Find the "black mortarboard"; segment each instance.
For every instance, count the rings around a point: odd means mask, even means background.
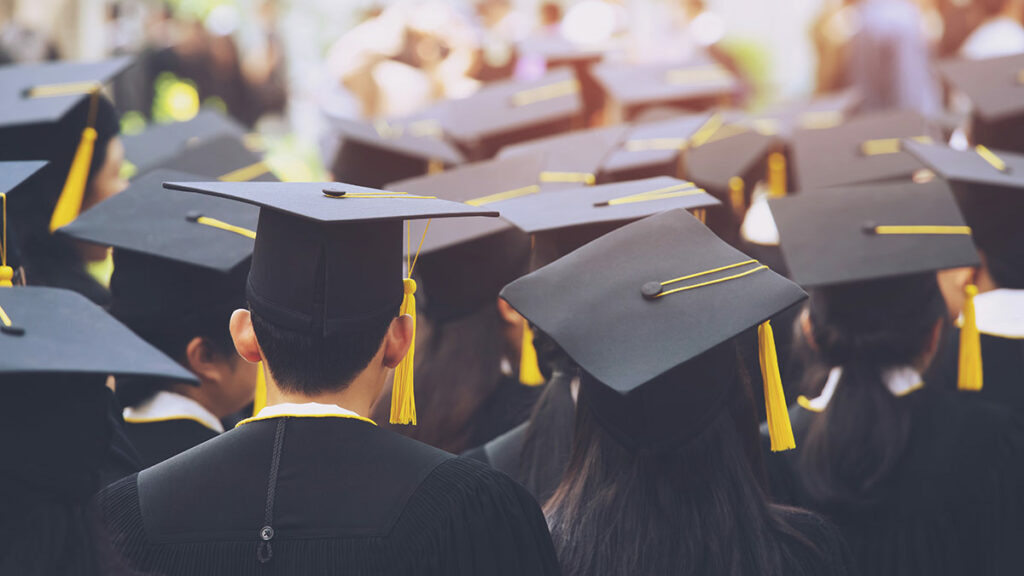
[[[939,71],[948,84],[968,97],[972,104],[972,119],[970,133],[972,142],[996,149],[1024,152],[1024,54],[1006,56],[979,60],[959,60],[947,61],[940,64]]]
[[[29,180],[48,163],[45,161],[0,161],[0,194],[5,194],[10,193]]]
[[[575,126],[582,114],[583,107],[579,83],[571,69],[555,69],[539,79],[527,82],[511,80],[488,84],[470,97],[443,103],[440,117],[446,133],[461,146],[470,158],[477,160],[491,157],[503,146],[567,131]]]
[[[539,176],[539,183],[546,189],[555,189],[594,184],[601,166],[610,153],[619,145],[628,130],[628,126],[616,125],[551,136],[506,147],[501,150],[498,157],[505,158],[521,154],[542,154],[544,159],[543,170]]]
[[[600,423],[628,445],[678,445],[698,435],[724,405],[732,378],[695,382],[670,377],[673,371],[806,298],[802,289],[727,244],[684,210],[673,210],[627,225],[592,242],[553,263],[508,285],[500,295],[556,343],[582,368],[592,408]],[[766,367],[774,373],[771,384],[770,418],[785,419],[786,408],[774,367]],[[768,326],[764,326],[762,350],[767,358],[774,357]]]
[[[769,203],[780,235],[781,249],[794,280],[804,286],[823,286],[878,279],[977,264],[978,257],[968,229],[948,186],[939,180],[926,183],[912,182],[821,190],[812,195],[800,195],[771,199]]]
[[[858,116],[836,127],[824,129],[801,129],[794,134],[793,154],[796,188],[801,191],[890,180],[909,180],[922,166],[918,160],[901,150],[900,140],[911,138],[932,141],[941,141],[941,132],[916,113],[907,111],[885,111]]]
[[[720,104],[736,93],[739,87],[739,81],[732,73],[710,59],[703,58],[683,63],[665,63],[642,65],[624,62],[606,62],[595,65],[592,70],[595,79],[605,92],[609,105],[609,121],[627,121],[633,119],[639,112],[648,107],[667,104],[699,110]]]
[[[602,177],[612,181],[623,181],[656,176],[680,176],[680,156],[683,150],[689,147],[691,138],[711,119],[711,114],[701,114],[681,115],[677,113],[675,117],[632,126],[621,143],[605,160],[601,168]]]
[[[340,136],[341,142],[331,168],[333,176],[337,179],[359,185],[379,188],[390,182],[422,175],[463,163],[464,159],[458,149],[444,140],[440,123],[432,120],[421,120],[404,123],[380,120],[372,124],[333,117],[330,121],[332,127]]]
[[[177,155],[161,163],[158,167],[230,182],[240,182],[255,181],[268,182],[277,180],[267,163],[257,154],[248,149],[240,139],[232,136],[217,136],[188,147]]]
[[[161,377],[186,382],[195,382],[195,377],[175,362],[142,340],[100,308],[73,291],[52,288],[20,287],[0,288],[0,308],[4,313],[0,317],[0,375],[57,373]]]
[[[135,180],[127,190],[97,205],[57,232],[75,239],[114,248],[114,270],[110,284],[112,298],[111,313],[149,341],[155,343],[161,341],[159,335],[190,324],[196,316],[245,306],[245,281],[253,248],[259,209],[250,205],[220,198],[172,192],[162,189],[163,182],[203,179],[188,174],[157,169]]]
[[[1024,279],[1024,227],[1021,222],[1024,211],[1024,155],[978,147],[959,152],[945,146],[905,142],[906,150],[951,184],[964,217],[971,227],[975,243],[985,254],[989,268],[1003,268],[1007,273],[997,275]]]
[[[385,316],[411,313],[415,319],[415,282],[403,275],[403,221],[466,216],[497,216],[497,212],[427,196],[388,192],[341,183],[312,183],[220,182],[190,183],[177,182],[164,184],[169,189],[195,192],[247,202],[261,207],[251,268],[246,289],[251,312],[284,330],[320,337],[357,333]],[[412,388],[412,354],[405,357],[396,371],[392,399],[391,423],[416,423]],[[407,238],[409,244],[419,239]]]
[[[129,67],[132,61],[128,56],[97,62],[61,62],[15,65],[0,67],[0,126],[7,127],[58,122],[74,107],[103,85],[111,81]]]
[[[424,237],[424,223],[416,222],[411,225],[410,236],[415,239],[424,238],[416,270],[423,284],[427,299],[425,309],[433,317],[452,317],[476,310],[486,303],[493,303],[501,287],[526,272],[529,265],[530,241],[529,236],[502,219],[470,217],[433,222]],[[539,154],[520,154],[505,158],[464,165],[444,173],[397,182],[391,185],[392,189],[418,195],[432,195],[447,200],[498,210],[505,200],[541,192],[536,180],[543,167],[543,156]]]
[[[730,182],[735,176],[743,180],[748,200],[755,184],[766,176],[767,158],[772,152],[781,151],[784,143],[778,137],[742,127],[724,126],[720,137],[712,136],[703,144],[692,146],[683,153],[683,173],[685,177],[700,185],[724,201],[729,202]],[[724,131],[730,131],[731,135],[725,135]]]
[[[139,134],[123,136],[125,151],[125,161],[131,165],[135,174],[147,172],[177,156],[187,148],[216,137],[223,136],[241,140],[247,132],[243,126],[224,113],[214,108],[204,108],[193,118],[188,121],[152,124]]]

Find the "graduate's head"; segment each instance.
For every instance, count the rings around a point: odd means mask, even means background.
[[[246,305],[245,287],[253,246],[252,231],[257,226],[258,210],[242,203],[218,198],[169,192],[162,188],[162,181],[196,179],[193,175],[157,169],[136,179],[127,191],[94,207],[57,232],[80,242],[113,247],[114,271],[110,281],[111,313],[147,341],[191,371],[200,382],[200,387],[174,382],[119,381],[118,396],[125,405],[138,404],[159,389],[168,388],[197,400],[213,413],[221,417],[238,411],[253,399],[257,368],[236,354],[228,327],[232,311]],[[210,224],[231,223],[228,227]]]
[[[245,290],[249,308],[235,311],[229,327],[238,353],[251,362],[265,360],[270,384],[284,393],[307,397],[333,393],[358,384],[360,396],[379,393],[390,369],[408,367],[396,377],[396,389],[409,392],[398,395],[411,401],[411,362],[400,366],[413,342],[416,283],[403,274],[405,248],[403,220],[464,215],[497,215],[493,212],[426,196],[386,192],[343,184],[248,182],[169,182],[164,187],[239,200],[260,206],[251,266]],[[414,267],[414,258],[409,258],[408,267]]]

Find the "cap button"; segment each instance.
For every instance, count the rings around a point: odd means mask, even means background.
[[[654,300],[661,294],[663,286],[660,282],[653,281],[644,284],[641,289],[641,292],[644,298],[648,300]]]
[[[862,229],[865,234],[874,235],[877,231],[877,224],[873,221],[867,221],[862,225]]]
[[[329,197],[338,198],[342,197],[346,195],[346,191],[328,188],[323,188],[323,194]]]
[[[25,329],[21,327],[13,325],[9,326],[0,324],[0,332],[10,335],[15,336],[21,336],[25,334]]]
[[[186,215],[186,219],[191,222],[197,222],[202,216],[201,212],[195,211],[189,211]]]

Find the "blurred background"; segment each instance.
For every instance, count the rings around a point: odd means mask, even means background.
[[[219,107],[251,131],[249,142],[263,149],[274,172],[284,179],[305,180],[324,177],[321,143],[325,115],[358,119],[407,117],[439,100],[470,95],[485,82],[506,78],[538,78],[548,63],[518,48],[538,41],[557,39],[602,50],[605,59],[638,62],[680,61],[707,52],[744,80],[743,108],[754,110],[817,93],[833,92],[865,81],[858,43],[881,47],[868,62],[872,69],[865,107],[878,97],[886,107],[911,108],[927,116],[942,115],[942,96],[930,64],[948,57],[982,58],[1024,51],[1023,0],[401,0],[391,1],[331,0],[0,0],[0,62],[27,62],[57,59],[94,59],[123,54],[136,55],[140,64],[114,86],[125,134],[137,133],[150,123],[188,120],[203,106]]]

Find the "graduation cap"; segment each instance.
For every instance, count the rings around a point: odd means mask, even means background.
[[[503,219],[489,218],[459,218],[431,223],[428,235],[424,233],[424,224],[417,222],[411,225],[410,235],[414,238],[424,238],[418,257],[417,273],[426,293],[425,312],[439,323],[469,314],[487,305],[493,306],[502,287],[529,271],[531,247],[531,240],[529,236]],[[444,173],[398,182],[392,185],[393,189],[420,195],[434,195],[444,199],[498,210],[508,200],[542,193],[537,179],[544,166],[544,156],[539,153],[522,153],[499,159],[466,165]],[[526,324],[523,333],[519,380],[526,385],[543,385],[544,379],[537,365],[532,334]]]
[[[488,84],[467,98],[445,102],[438,115],[448,135],[458,143],[475,160],[490,158],[501,148],[510,144],[543,137],[572,129],[581,115],[583,108],[579,82],[570,69],[557,69],[534,81],[510,80]]]
[[[424,195],[404,194],[339,183],[209,182],[203,183],[175,182],[164,184],[166,188],[205,194],[249,203],[260,207],[253,257],[246,292],[251,311],[279,328],[319,338],[355,333],[387,314],[415,314],[415,281],[403,274],[403,221],[464,216],[496,216],[498,212]],[[415,355],[412,349],[396,370],[391,415],[392,423],[415,423],[415,407],[412,394],[412,367]],[[412,275],[414,258],[407,262],[407,275]]]
[[[793,151],[797,189],[801,191],[890,180],[909,180],[922,166],[918,160],[902,150],[901,139],[912,139],[927,142],[941,141],[941,132],[916,113],[907,111],[885,111],[858,116],[836,127],[823,129],[801,129],[794,134]]]
[[[938,145],[927,145],[914,142],[905,142],[906,150],[951,184],[961,210],[972,232],[976,246],[985,253],[987,266],[1002,268],[1011,271],[1024,269],[1024,228],[1021,224],[1021,217],[1024,212],[1024,155],[979,146],[961,151]]]
[[[64,62],[0,67],[0,127],[28,127],[60,122],[70,111],[87,98],[90,102],[80,141],[64,185],[56,203],[49,225],[51,231],[73,220],[81,209],[97,136],[94,126],[97,119],[100,95],[103,86],[127,69],[132,59],[125,57],[92,63]]]
[[[382,188],[386,183],[439,171],[463,163],[464,159],[459,150],[445,140],[440,122],[429,119],[414,120],[406,122],[389,122],[381,119],[372,124],[333,117],[330,124],[341,136],[340,146],[333,161],[332,172],[335,178],[358,185]]]
[[[811,195],[801,195],[768,200],[779,231],[782,251],[794,280],[806,287],[841,285],[930,272],[949,268],[978,265],[979,260],[971,235],[972,229],[966,225],[948,185],[940,180],[925,183],[903,183],[823,190]],[[960,387],[966,389],[980,389],[980,343],[971,317],[970,326],[961,335],[961,356],[977,359],[977,378],[961,376]],[[963,361],[962,374],[973,364]],[[970,297],[968,307],[973,309],[973,301]]]
[[[604,178],[613,181],[622,181],[655,176],[680,176],[680,154],[691,145],[691,140],[695,134],[711,120],[712,115],[708,113],[704,114],[679,115],[678,110],[673,118],[655,121],[630,127],[623,141],[608,156],[603,163],[600,171]]]
[[[255,181],[268,182],[277,180],[267,163],[257,154],[248,149],[240,139],[232,136],[217,136],[188,147],[172,158],[162,163],[157,167],[230,182],[242,182]]]
[[[500,295],[554,341],[582,368],[590,405],[601,424],[628,446],[677,446],[697,436],[723,407],[734,383],[671,377],[675,372],[751,328],[758,325],[773,451],[794,447],[768,319],[806,298],[805,293],[797,286],[724,242],[685,210],[672,210],[627,225],[508,285]],[[726,363],[736,364],[734,355]]]
[[[0,162],[0,213],[2,217],[0,233],[0,287],[11,287],[13,278],[13,268],[8,263],[7,200],[6,195],[15,190],[29,180],[48,163],[44,161],[14,161],[10,162]]]
[[[642,65],[624,62],[604,62],[594,66],[591,71],[612,105],[610,117],[614,120],[628,121],[645,108],[660,105],[684,106],[693,109],[707,108],[736,93],[739,87],[739,81],[732,73],[708,57],[680,63],[663,63]]]
[[[967,96],[971,100],[973,117],[971,136],[975,143],[994,148],[1024,152],[1024,138],[1020,135],[1024,127],[1024,54],[1006,56],[979,60],[953,60],[940,63],[939,72],[946,82]]]
[[[594,184],[597,180],[597,173],[608,155],[616,148],[626,135],[629,127],[622,125],[596,128],[543,138],[506,147],[501,150],[498,157],[505,158],[522,154],[542,154],[544,158],[543,170],[539,175],[539,182],[544,189],[555,189]]]
[[[764,178],[768,168],[767,159],[772,153],[781,151],[785,145],[780,138],[738,125],[723,124],[683,152],[683,172],[686,177],[703,187],[720,199],[730,204],[738,213],[748,203],[751,192],[757,182]],[[737,196],[737,177],[740,187]]]
[[[176,381],[195,383],[195,377],[171,359],[142,340],[100,308],[79,294],[63,289],[19,286],[0,288],[0,375],[70,373],[68,374],[126,375],[172,379]]]
[[[131,166],[134,174],[145,173],[172,159],[187,148],[216,137],[222,136],[242,140],[248,131],[240,124],[221,111],[211,108],[204,108],[193,118],[188,121],[153,124],[148,126],[142,133],[122,136],[125,149],[125,162]]]

